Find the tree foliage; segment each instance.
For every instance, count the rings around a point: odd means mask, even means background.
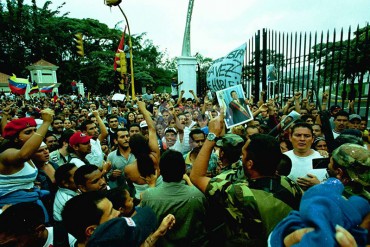
[[[360,28],[358,27],[354,34],[354,38],[348,40],[333,42],[329,42],[325,44],[318,44],[312,47],[312,51],[310,54],[310,61],[315,62],[320,69],[316,73],[325,78],[329,78],[330,81],[335,81],[338,77],[340,81],[347,81],[348,78],[353,83],[357,77],[357,80],[362,84],[364,74],[370,70],[370,26]]]
[[[57,73],[58,82],[63,85],[58,89],[62,92],[68,92],[71,80],[80,80],[85,83],[88,89],[94,92],[109,93],[115,88],[117,79],[113,68],[114,56],[122,34],[118,28],[112,29],[105,24],[93,19],[81,19],[69,18],[67,13],[61,13],[64,3],[54,10],[50,9],[51,1],[47,1],[43,6],[39,7],[36,0],[32,0],[31,5],[26,5],[23,0],[14,1],[10,0],[0,1],[0,44],[0,64],[1,72],[8,74],[14,73],[21,77],[26,77],[29,72],[25,67],[42,59],[59,66]],[[170,85],[170,77],[176,75],[176,64],[174,59],[169,59],[167,54],[160,52],[151,40],[146,39],[146,33],[131,36],[132,42],[136,89],[140,91],[142,86],[151,85],[155,88],[157,83]],[[85,56],[82,58],[77,56],[74,35],[79,32],[83,34]]]

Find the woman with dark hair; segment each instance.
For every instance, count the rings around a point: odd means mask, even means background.
[[[134,123],[135,123],[135,119],[136,117],[134,112],[129,112],[126,117],[127,122],[126,126],[127,124],[127,128],[129,128],[130,125]]]
[[[316,137],[314,140],[313,145],[312,143],[312,148],[317,151],[319,150],[323,150],[328,152],[328,149],[326,141],[324,137]]]
[[[137,104],[141,113],[142,113],[146,122],[148,126],[149,138],[145,138],[142,134],[136,134],[130,137],[129,146],[130,144],[131,152],[136,157],[136,161],[128,165],[124,168],[124,172],[127,178],[132,181],[135,187],[136,191],[135,198],[140,199],[140,194],[148,188],[157,186],[162,183],[162,178],[159,174],[159,166],[160,152],[157,140],[157,135],[154,123],[149,113],[145,107],[145,103],[141,101],[138,101]]]
[[[37,168],[34,163],[30,160],[31,156],[38,150],[47,131],[53,120],[54,112],[50,109],[46,109],[41,111],[43,122],[36,132],[36,121],[32,118],[22,118],[13,120],[6,124],[7,119],[9,117],[9,109],[3,109],[2,130],[2,136],[6,139],[2,144],[0,151],[0,208],[7,204],[15,204],[19,202],[36,202],[43,206],[42,202],[40,200],[43,192],[33,185],[38,173]]]

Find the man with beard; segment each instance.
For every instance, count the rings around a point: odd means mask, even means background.
[[[127,185],[124,173],[123,173],[125,166],[135,161],[135,156],[131,152],[130,148],[129,143],[130,138],[128,130],[125,128],[118,128],[117,131],[117,136],[113,141],[117,146],[117,150],[110,152],[108,156],[107,160],[111,162],[112,168],[108,174],[109,181],[108,182],[111,188],[120,187],[118,186]]]
[[[348,122],[349,118],[349,114],[345,111],[341,110],[339,111],[338,111],[334,117],[334,126],[333,133],[334,139],[338,137],[343,130],[347,129]]]
[[[86,157],[90,152],[91,154],[91,145],[90,141],[92,137],[84,134],[80,131],[76,131],[69,139],[70,151],[74,152],[69,154],[71,158],[69,162],[74,164],[78,167],[79,167],[86,165],[91,163],[86,159]]]
[[[86,156],[86,158],[89,162],[90,164],[94,164],[101,168],[103,168],[103,166],[106,166],[104,160],[104,154],[102,150],[101,143],[102,142],[104,141],[108,134],[107,128],[101,119],[99,115],[98,111],[93,111],[93,115],[95,116],[97,121],[99,125],[100,133],[99,132],[98,128],[94,122],[89,120],[84,121],[81,125],[81,131],[86,135],[91,137],[91,153]]]
[[[83,193],[94,191],[104,191],[108,189],[107,184],[104,175],[106,175],[102,172],[100,170],[96,165],[92,165],[88,164],[80,167],[75,171],[74,176],[74,182],[77,188]]]
[[[62,119],[59,117],[55,117],[53,120],[51,127],[52,125],[52,132],[56,137],[58,139],[60,138],[62,133],[63,133],[64,128],[64,124]]]
[[[58,149],[59,145],[57,137],[52,133],[53,132],[48,131],[45,136],[44,141],[46,144],[49,150],[49,152],[52,152]]]
[[[117,115],[111,115],[107,116],[108,123],[108,127],[109,127],[107,131],[108,131],[108,136],[107,140],[109,148],[112,148],[114,145],[113,139],[116,138],[116,133],[119,126],[118,118]]]

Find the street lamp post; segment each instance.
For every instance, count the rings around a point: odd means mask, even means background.
[[[106,0],[105,3],[107,5],[111,7],[112,6],[118,6],[118,7],[123,15],[127,24],[129,36],[129,45],[130,59],[130,63],[131,81],[132,99],[136,99],[134,83],[134,74],[133,63],[132,46],[131,35],[129,23],[127,17],[122,9],[119,4],[121,3],[121,0]]]
[[[130,63],[131,81],[132,99],[134,99],[136,98],[135,94],[134,79],[133,59],[132,48],[132,46],[131,35],[129,23],[127,17],[121,7],[118,4],[118,7],[123,15],[127,24],[128,31],[129,35],[129,45],[130,59]]]

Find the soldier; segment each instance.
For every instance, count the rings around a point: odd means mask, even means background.
[[[246,178],[235,181],[231,181],[227,179],[217,176],[211,179],[206,174],[210,154],[216,144],[216,137],[221,135],[224,125],[224,115],[222,110],[221,115],[209,122],[209,133],[205,142],[197,158],[194,163],[190,176],[192,182],[196,186],[209,198],[212,208],[209,210],[210,214],[218,217],[213,217],[212,227],[214,235],[210,236],[213,241],[217,241],[218,246],[238,246],[265,246],[269,234],[278,222],[288,215],[293,209],[297,210],[302,196],[302,192],[298,185],[286,177],[282,177],[275,175],[282,156],[278,143],[272,136],[260,134],[252,135],[242,148],[242,163]]]
[[[362,146],[355,144],[351,144],[347,143],[342,145],[338,148],[334,150],[327,170],[330,177],[334,177],[339,179],[345,186],[345,190],[343,194],[347,198],[352,195],[358,195],[363,197],[370,202],[370,194],[367,188],[370,184],[370,151]]]

